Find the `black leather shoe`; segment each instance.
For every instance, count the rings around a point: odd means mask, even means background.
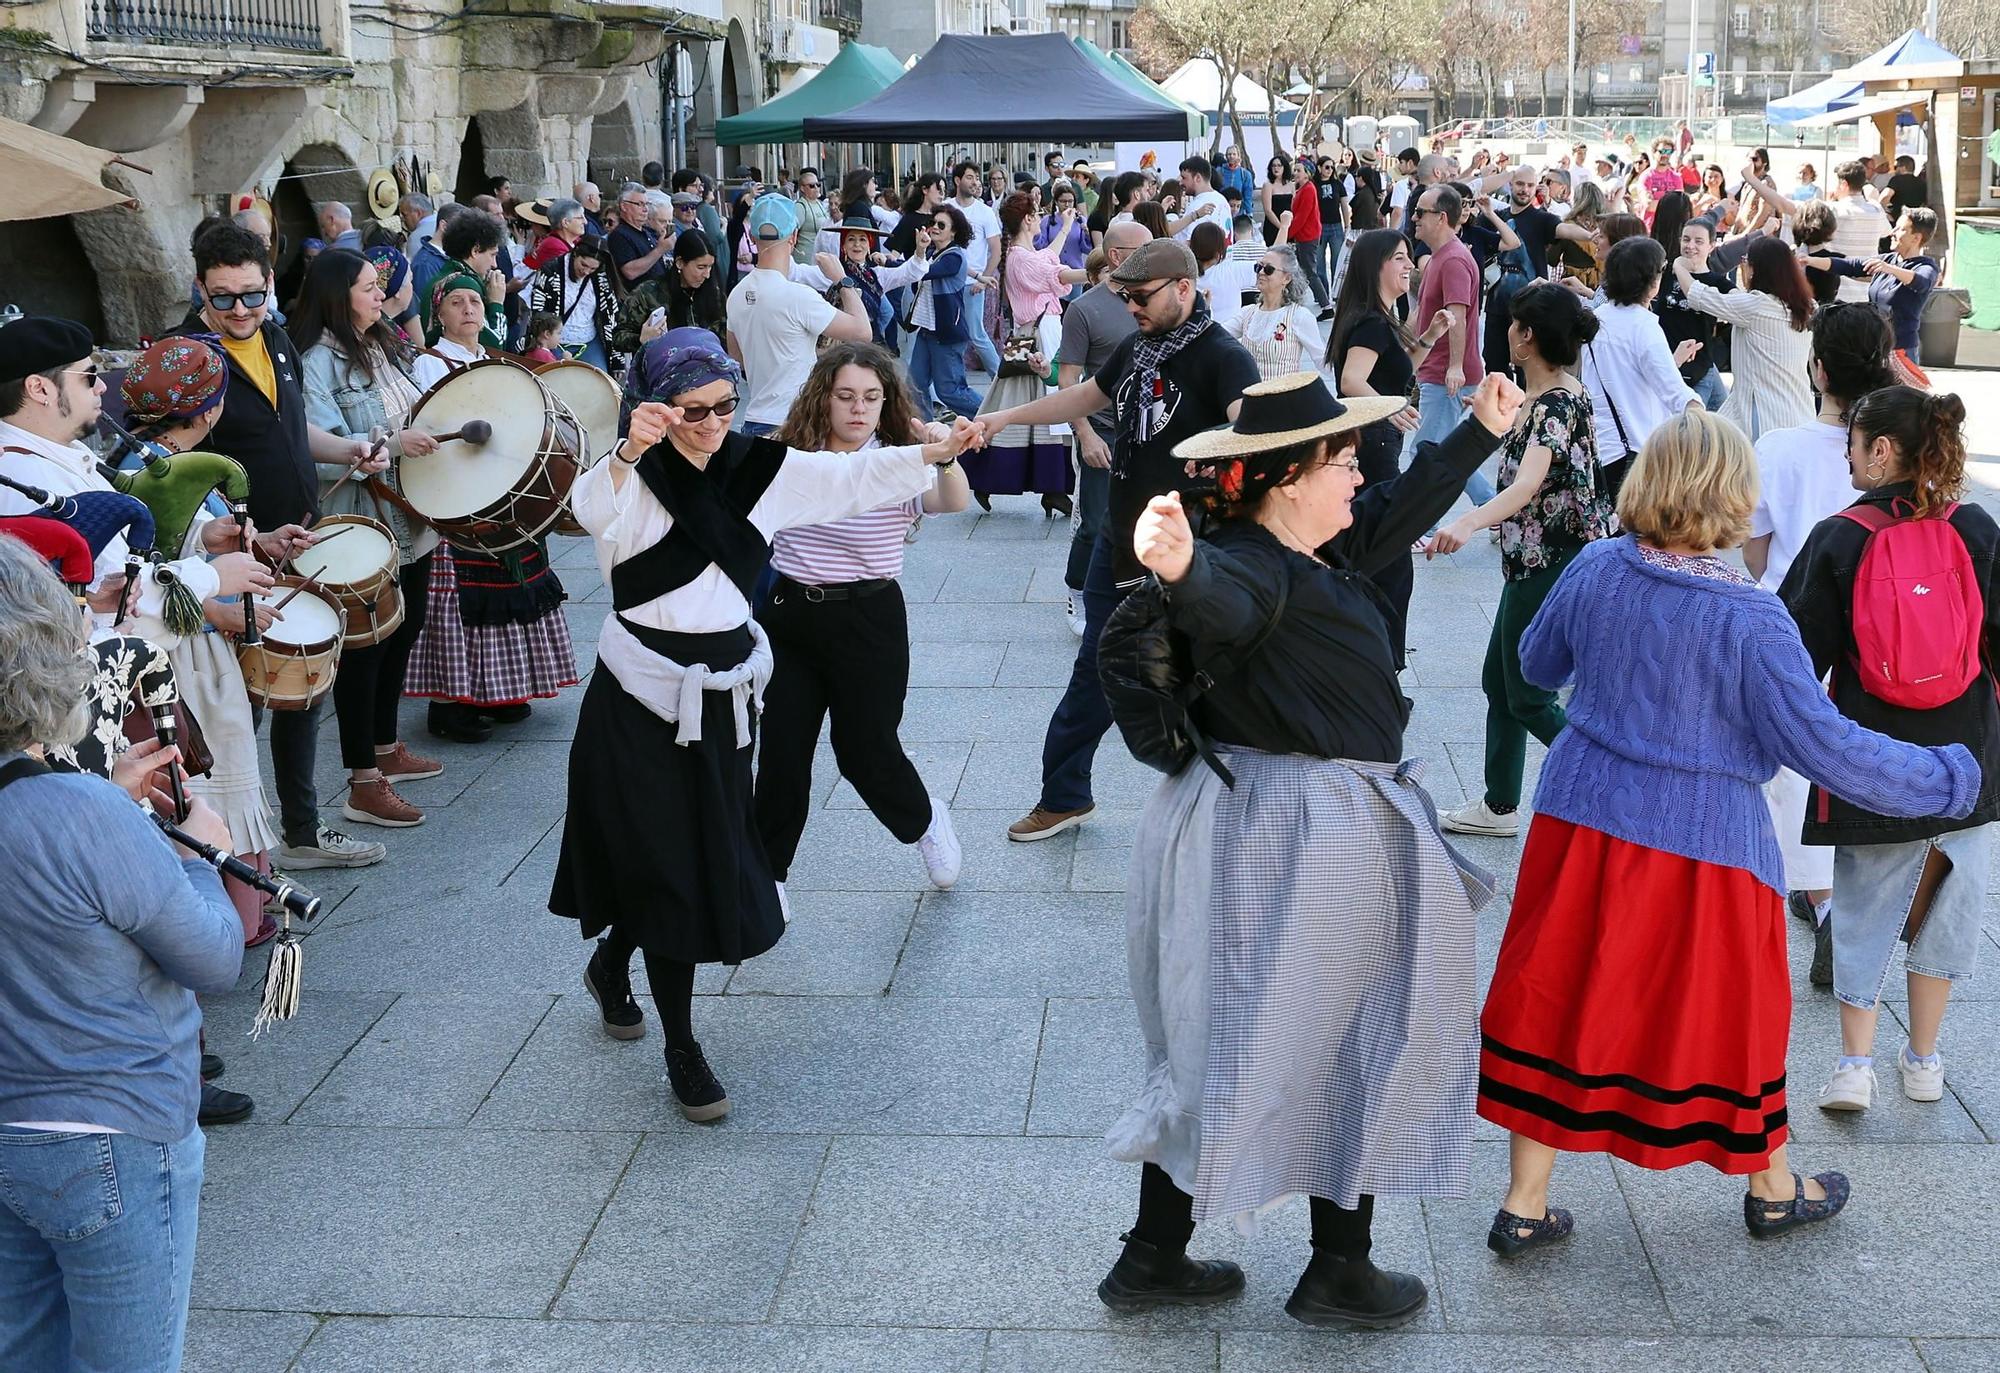
[[[587,963],[584,975],[585,986],[599,1007],[603,1031],[613,1039],[632,1040],[644,1035],[643,1013],[632,995],[629,969],[610,966],[605,954],[605,941],[599,940],[592,956]]]
[[[428,712],[428,729],[431,735],[462,743],[480,743],[490,738],[493,728],[474,708],[450,702],[432,702]]]
[[[1072,515],[1074,507],[1072,497],[1063,493],[1048,493],[1041,496],[1041,504],[1046,517],[1059,517],[1067,518]]]
[[[988,493],[973,490],[973,495],[982,510],[990,513],[992,509],[991,499]]]
[[[691,1122],[706,1123],[721,1119],[729,1113],[732,1105],[725,1090],[708,1065],[700,1046],[697,1042],[685,1050],[668,1045],[665,1054],[671,1086],[682,1114]]]
[[[221,1077],[225,1071],[224,1061],[217,1055],[204,1052],[200,1056],[200,1079],[205,1083]]]
[[[487,720],[495,724],[509,725],[523,722],[530,718],[532,711],[530,703],[524,702],[517,704],[478,708],[477,713]]]
[[[1240,1267],[1230,1261],[1189,1259],[1184,1251],[1169,1251],[1133,1237],[1129,1232],[1121,1237],[1126,1248],[1097,1290],[1101,1301],[1114,1311],[1133,1312],[1160,1305],[1209,1305],[1226,1301],[1242,1293],[1245,1278]]]
[[[1420,1312],[1428,1300],[1426,1284],[1412,1275],[1381,1270],[1368,1259],[1344,1260],[1316,1253],[1286,1304],[1286,1312],[1303,1323],[1316,1326],[1356,1326],[1381,1329],[1402,1325]]]
[[[203,1126],[237,1123],[247,1120],[253,1114],[254,1102],[249,1095],[220,1088],[205,1083],[202,1088],[201,1100],[198,1110],[198,1123]]]

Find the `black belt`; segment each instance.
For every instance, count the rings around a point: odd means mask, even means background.
[[[796,590],[804,601],[811,603],[857,599],[878,593],[897,584],[893,578],[877,578],[822,585],[803,583],[781,573],[770,598],[773,605],[783,603],[787,591]]]

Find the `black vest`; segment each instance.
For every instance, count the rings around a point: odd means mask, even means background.
[[[319,515],[319,479],[308,445],[306,411],[301,382],[300,352],[285,332],[267,320],[261,333],[273,366],[278,403],[276,409],[229,355],[229,382],[222,415],[203,446],[242,463],[250,479],[249,512],[258,530],[267,532],[289,523],[307,524]],[[206,332],[205,325],[197,315],[172,332],[177,335]]]

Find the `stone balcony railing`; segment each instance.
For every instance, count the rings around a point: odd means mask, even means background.
[[[324,54],[330,51],[319,0],[84,0],[87,36],[95,42],[231,47]]]

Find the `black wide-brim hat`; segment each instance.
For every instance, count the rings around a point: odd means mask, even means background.
[[[1244,389],[1238,415],[1232,426],[1196,434],[1174,446],[1174,457],[1202,462],[1282,449],[1384,420],[1408,407],[1405,398],[1373,396],[1335,399],[1318,373],[1303,371],[1258,382]]]

